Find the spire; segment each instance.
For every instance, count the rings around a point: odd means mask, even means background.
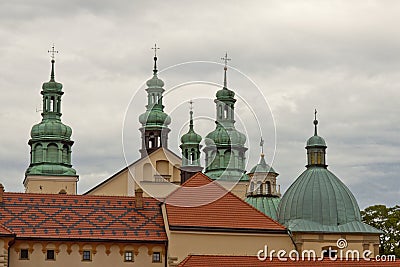
[[[314,129],[315,127],[314,132],[314,136],[317,136],[317,127],[318,123],[317,116],[317,111],[316,108],[314,114],[315,116],[313,124],[314,122]]]
[[[226,52],[224,57],[221,58],[221,60],[223,60],[225,65],[224,68],[224,89],[227,89],[227,65],[228,61],[232,60],[229,58],[228,57],[227,52]]]
[[[55,81],[54,68],[55,58],[55,54],[59,52],[55,50],[55,46],[53,43],[51,51],[50,49],[49,51],[48,49],[48,53],[52,54],[51,55],[51,62],[52,66],[51,71],[51,81]]]
[[[153,51],[154,49],[154,65],[153,74],[156,75],[158,71],[157,68],[157,50],[161,49],[159,47],[158,48],[156,43],[152,49]]]
[[[264,157],[264,141],[261,135],[260,141],[261,153],[261,157]]]
[[[154,62],[153,77],[146,82],[147,87],[145,90],[147,93],[147,100],[146,111],[139,116],[139,121],[142,126],[140,129],[142,137],[142,147],[140,150],[141,156],[144,157],[161,147],[168,148],[168,134],[170,130],[168,126],[171,122],[171,118],[164,111],[163,99],[164,83],[157,75],[157,50],[159,49],[155,43],[153,48],[154,52]]]
[[[180,147],[182,151],[182,159],[181,178],[181,182],[184,182],[196,173],[201,171],[202,169],[200,162],[200,153],[201,147],[200,142],[201,144],[202,137],[194,131],[193,118],[193,101],[191,100],[189,101],[190,107],[190,117],[189,128],[188,132],[181,137],[181,143]]]
[[[71,140],[72,128],[61,122],[61,109],[62,97],[64,93],[62,84],[54,80],[54,72],[55,56],[58,52],[53,44],[49,51],[51,58],[51,74],[50,81],[43,83],[41,93],[43,102],[42,115],[42,121],[31,128],[31,138],[28,143],[31,148],[30,164],[26,172],[26,179],[24,182],[27,192],[57,193],[61,192],[76,193],[76,184],[78,176],[72,167],[71,160],[72,146],[74,142]],[[43,176],[43,184],[37,187],[34,176]],[[46,181],[60,185],[56,187],[46,187]],[[58,177],[63,177],[62,182]]]
[[[313,120],[314,128],[314,135],[308,139],[306,144],[307,154],[307,162],[308,160],[307,168],[312,166],[316,166],[327,167],[326,162],[326,148],[327,148],[325,140],[322,137],[318,136],[317,129],[318,122],[317,117],[317,111],[315,108],[314,115],[314,122]]]
[[[194,131],[193,126],[194,128],[193,123],[193,101],[191,100],[189,101],[190,107],[190,119],[189,126],[189,130]]]

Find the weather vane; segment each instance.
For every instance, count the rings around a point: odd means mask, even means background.
[[[222,60],[223,60],[225,64],[225,68],[227,68],[227,64],[229,60],[230,61],[232,59],[228,58],[227,51],[224,58],[223,56],[221,59]]]
[[[315,120],[317,120],[317,110],[315,108],[315,113],[314,111],[315,116]]]
[[[157,50],[161,49],[158,47],[157,48],[157,44],[156,43],[152,49],[153,51],[154,49],[154,56],[157,57]]]
[[[55,50],[55,46],[53,43],[52,48],[51,50],[48,50],[48,53],[52,54],[51,55],[52,60],[55,60],[55,54],[56,54],[60,51]]]

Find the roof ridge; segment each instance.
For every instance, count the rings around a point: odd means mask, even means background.
[[[15,236],[15,232],[14,232],[9,228],[2,224],[0,224],[1,229],[2,228],[11,234],[14,234]]]

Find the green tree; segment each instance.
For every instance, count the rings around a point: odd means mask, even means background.
[[[400,206],[396,205],[393,207],[387,207],[384,205],[376,205],[368,207],[363,211],[361,211],[361,214],[363,222],[383,231],[385,233],[380,236],[380,255],[395,255],[398,259],[400,256]]]

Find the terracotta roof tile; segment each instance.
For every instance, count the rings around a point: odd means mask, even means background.
[[[169,225],[171,229],[179,227],[194,228],[198,227],[203,228],[229,229],[238,230],[276,231],[285,232],[285,227],[252,207],[233,194],[229,192],[219,184],[213,181],[205,175],[201,173],[197,173],[179,188],[168,196],[165,201]]]
[[[135,199],[131,197],[112,196],[66,195],[42,194],[10,193],[6,192],[3,196],[3,201],[0,205],[0,224],[19,237],[28,238],[34,238],[83,239],[141,241],[167,241],[160,205],[158,201],[152,198],[144,198],[144,208],[140,209],[135,209]],[[0,234],[4,231],[0,227]]]
[[[286,267],[296,266],[305,267],[321,266],[332,267],[339,267],[343,266],[354,267],[378,267],[382,266],[385,267],[400,266],[400,261],[398,260],[394,262],[382,262],[359,260],[361,261],[334,261],[329,259],[325,259],[321,261],[310,261],[306,260],[302,261],[291,261],[289,258],[288,261],[282,261],[275,257],[271,262],[268,258],[266,261],[261,261],[255,256],[237,256],[203,255],[190,255],[183,260],[178,266],[179,267],[253,267],[267,267],[271,266]]]

